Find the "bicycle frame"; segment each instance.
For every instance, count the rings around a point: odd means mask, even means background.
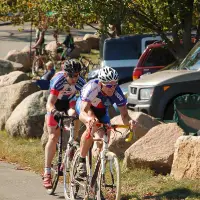
[[[59,121],[58,128],[59,126],[61,130],[60,131],[60,135],[58,144],[59,152],[58,150],[59,154],[59,161],[58,163],[59,171],[63,171],[61,170],[60,169],[62,164],[63,163],[67,160],[65,159],[69,159],[69,155],[68,157],[67,154],[72,144],[71,144],[74,140],[74,121],[79,118],[78,117],[70,116],[61,116],[61,120]],[[63,161],[62,163],[62,141],[63,130],[69,130],[70,134],[69,141],[68,139],[67,147]],[[70,126],[69,128],[65,126],[64,125],[64,119],[71,119]],[[69,163],[70,162],[67,162],[67,166]],[[69,168],[69,166],[66,167]]]
[[[101,123],[97,123],[96,126],[103,129],[105,133],[103,137],[104,138],[93,139],[93,141],[101,141],[103,142],[103,146],[99,156],[97,160],[96,165],[93,176],[92,173],[91,167],[92,168],[91,164],[89,165],[90,166],[89,175],[89,179],[90,187],[93,188],[98,175],[98,173],[100,165],[101,163],[101,173],[102,175],[105,174],[105,157],[107,153],[108,151],[109,153],[108,146],[109,141],[108,136],[108,131],[112,129],[116,131],[116,128],[129,128],[129,125],[109,125]],[[92,160],[91,149],[90,150],[88,153],[88,159],[86,160],[91,160]],[[111,165],[110,164],[110,169],[113,174],[113,170]],[[112,158],[111,156],[110,158],[106,158],[109,160],[113,159]],[[90,163],[92,162],[90,161]]]

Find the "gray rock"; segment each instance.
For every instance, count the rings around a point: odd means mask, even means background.
[[[12,136],[16,136],[27,137],[27,138],[32,137],[41,137],[43,133],[43,128],[44,120],[46,112],[46,104],[49,93],[48,91],[38,91],[26,97],[15,109],[12,113],[8,120],[7,120],[5,128],[8,133]]]
[[[153,127],[161,123],[161,122],[150,116],[141,112],[137,112],[129,111],[130,118],[138,122],[134,130],[134,133],[133,138],[131,142],[125,142],[125,140],[128,135],[130,131],[127,132],[127,129],[117,129],[122,133],[112,131],[109,144],[109,149],[115,153],[116,153],[118,157],[124,157],[124,152],[135,142],[142,137]],[[123,124],[122,120],[120,115],[117,116],[111,119],[111,124]]]
[[[175,151],[174,145],[177,139],[184,134],[184,131],[175,123],[169,123],[167,124],[161,124],[156,126],[149,130],[147,134],[141,138],[130,147],[126,150],[125,155],[124,163],[126,167],[130,168],[139,167],[147,167],[152,169],[159,173],[165,173],[163,174],[170,173],[173,160],[174,151]]]
[[[8,74],[0,76],[0,87],[2,87],[14,84],[25,80],[29,80],[30,78],[24,73],[20,71],[13,71],[15,72],[11,72]]]
[[[9,51],[7,55],[4,59],[18,63],[21,63],[23,66],[22,71],[26,72],[30,71],[32,64],[32,58],[30,58],[30,54],[27,52],[23,52],[15,50],[11,50],[13,51]]]
[[[9,61],[8,60],[0,59],[0,75],[4,75],[9,73],[13,71],[22,71],[23,67],[23,66],[22,64]]]
[[[175,150],[172,168],[171,172],[171,176],[173,176],[173,178],[177,180],[184,179],[199,179],[200,177],[200,156],[199,158],[200,152],[200,147],[199,149],[200,143],[200,137],[194,136],[182,136],[177,139],[177,140],[175,144]]]
[[[33,82],[29,81],[24,81],[11,85],[3,87],[0,88],[0,111],[1,109],[0,116],[0,128],[1,130],[4,129],[5,124],[7,120],[10,116],[13,111],[20,102],[25,98],[31,94],[37,91],[39,91],[39,88]]]

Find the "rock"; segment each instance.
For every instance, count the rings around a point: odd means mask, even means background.
[[[130,147],[126,150],[125,155],[124,163],[126,167],[130,168],[139,167],[146,167],[150,168],[154,170],[158,173],[163,173],[165,174],[170,172],[173,160],[174,150],[175,152],[174,145],[175,143],[178,138],[184,134],[183,130],[175,123],[169,123],[167,124],[161,124],[154,127],[148,131],[148,133],[136,142]]]
[[[2,87],[14,84],[25,80],[29,80],[30,78],[24,73],[20,71],[16,71],[12,72],[8,73],[10,74],[0,76],[0,87]]]
[[[24,47],[21,51],[21,52],[25,52],[29,53],[30,51],[30,45],[28,45]],[[34,51],[32,48],[31,51]]]
[[[148,115],[141,112],[137,112],[129,111],[129,114],[132,119],[138,122],[138,123],[135,129],[133,140],[130,142],[125,142],[125,140],[129,133],[129,130],[127,133],[127,129],[117,129],[122,133],[112,131],[111,138],[110,136],[109,149],[112,151],[117,154],[118,157],[124,157],[124,152],[135,142],[142,137],[153,127],[161,123],[154,118]],[[123,124],[122,120],[120,115],[117,116],[111,119],[111,124]]]
[[[57,46],[56,41],[52,41],[50,42],[46,45],[45,49],[52,52],[57,52]]]
[[[0,110],[1,108],[0,117],[0,130],[3,130],[6,122],[9,117],[18,104],[25,98],[31,94],[40,90],[39,89],[33,82],[29,81],[24,81],[11,85],[3,87],[0,88]]]
[[[91,49],[91,48],[87,40],[83,40],[81,41],[75,41],[75,48],[79,49],[81,53],[90,53]]]
[[[100,50],[99,49],[99,37],[97,35],[91,34],[85,34],[84,38],[83,36],[83,40],[84,40],[88,41],[89,45],[91,48],[92,49]]]
[[[198,136],[182,136],[180,137],[179,137],[175,144],[175,150],[172,168],[171,172],[171,176],[177,180],[184,179],[199,179],[200,177],[200,156],[199,158],[200,152],[200,147],[199,149],[200,143],[200,137]]]
[[[9,51],[7,55],[4,59],[18,63],[22,64],[23,66],[22,70],[23,72],[27,72],[30,71],[32,64],[31,57],[30,59],[30,54],[27,52],[21,52],[16,50],[13,50]]]
[[[40,138],[42,136],[43,132],[43,128],[44,120],[46,112],[46,104],[49,93],[49,91],[38,91],[28,96],[16,107],[7,121],[6,124],[5,128],[8,134],[12,136],[19,136],[27,138],[39,137]]]
[[[80,57],[81,50],[79,49],[81,48],[76,48],[75,46],[75,48],[70,54],[70,58],[76,58],[76,59]]]
[[[22,71],[23,67],[23,66],[22,64],[9,61],[8,60],[0,59],[0,75],[4,75],[9,73],[13,71]]]

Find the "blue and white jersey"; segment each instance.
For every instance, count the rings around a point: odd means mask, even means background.
[[[59,100],[70,100],[75,97],[75,94],[82,89],[83,85],[86,83],[84,79],[83,78],[79,76],[77,83],[75,85],[71,85],[67,82],[66,77],[67,76],[65,72],[62,71],[55,74],[55,76],[51,79],[50,84],[50,93],[58,97]]]
[[[115,90],[115,91],[112,96],[109,97],[104,95],[101,90],[101,86],[98,79],[93,79],[83,86],[82,90],[81,91],[81,95],[80,97],[82,101],[86,101],[91,103],[92,106],[100,109],[104,109],[108,107],[111,104],[109,103],[113,104],[116,103],[117,106],[122,106],[126,105],[127,101],[120,87],[118,85]]]

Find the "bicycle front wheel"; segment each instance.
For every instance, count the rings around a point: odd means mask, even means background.
[[[49,195],[53,195],[56,189],[59,179],[60,174],[59,174],[60,172],[58,163],[59,163],[58,149],[57,148],[56,153],[51,165],[51,172],[52,184],[52,188],[48,189],[47,188],[47,192]]]
[[[85,199],[85,197],[87,189],[87,181],[85,180],[77,180],[78,167],[79,163],[80,153],[80,149],[78,149],[75,154],[73,159],[70,171],[71,184],[70,191],[70,199],[72,200],[81,199]]]
[[[114,153],[110,152],[108,152],[107,154],[106,152],[104,166],[101,165],[101,169],[99,172],[98,178],[97,181],[98,186],[97,189],[97,200],[120,200],[121,192],[121,175],[120,166],[117,157]]]
[[[70,200],[71,199],[70,196],[70,187],[71,183],[70,170],[72,164],[72,160],[75,153],[79,147],[77,147],[79,146],[74,144],[73,146],[68,149],[67,150],[64,160],[64,166],[63,170],[64,180],[64,195],[66,200]]]

